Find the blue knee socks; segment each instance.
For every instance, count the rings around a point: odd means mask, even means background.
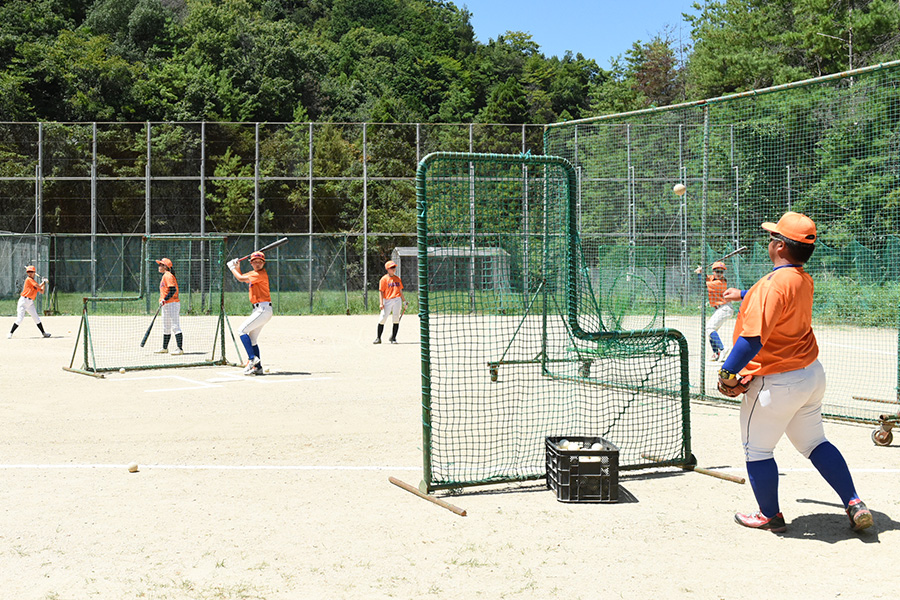
[[[760,510],[764,516],[771,518],[780,512],[778,497],[778,469],[774,458],[760,461],[747,462],[746,466],[752,489],[757,500]]]
[[[826,441],[815,448],[810,455],[809,459],[828,484],[837,492],[845,507],[853,500],[858,498],[849,469],[840,451],[830,442]]]
[[[243,334],[239,337],[248,355],[248,359],[252,360],[255,355],[253,346],[250,339],[249,335]]]
[[[710,333],[709,337],[713,352],[721,351],[723,348],[724,350],[724,345],[719,335],[716,331]]]

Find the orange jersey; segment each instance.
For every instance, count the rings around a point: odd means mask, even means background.
[[[709,303],[713,308],[717,308],[727,303],[723,296],[724,291],[727,289],[727,282],[722,279],[717,279],[707,276],[706,279],[706,285],[708,292]]]
[[[179,290],[177,281],[174,275],[170,271],[166,271],[161,278],[160,287],[160,301],[164,300],[168,293],[170,287],[175,287],[175,292],[172,297],[165,301],[166,304],[170,303],[179,302]]]
[[[400,298],[403,285],[400,277],[398,276],[384,275],[381,279],[379,285],[379,290],[383,300],[387,300],[395,298]]]
[[[791,371],[807,367],[814,362],[818,355],[818,346],[811,326],[814,285],[811,276],[800,267],[783,267],[777,269],[754,284],[744,297],[734,331],[734,341],[740,336],[750,338],[759,336],[763,347],[741,372],[742,375],[758,375],[762,376]]]
[[[35,300],[38,293],[43,293],[43,285],[38,283],[32,277],[26,277],[21,295],[23,297]]]
[[[255,304],[261,302],[271,302],[268,273],[264,270],[258,271],[253,270],[245,274],[249,279],[249,293],[250,303]]]

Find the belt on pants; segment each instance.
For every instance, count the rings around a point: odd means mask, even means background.
[[[260,307],[264,307],[271,306],[271,302],[261,302],[257,303],[254,303],[253,306],[255,308]]]

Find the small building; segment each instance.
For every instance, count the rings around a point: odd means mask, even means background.
[[[461,290],[502,290],[511,288],[511,258],[509,253],[501,248],[493,247],[428,247],[429,287],[434,291]],[[397,274],[403,280],[404,288],[413,291],[418,290],[418,247],[394,247],[390,257],[398,265]]]

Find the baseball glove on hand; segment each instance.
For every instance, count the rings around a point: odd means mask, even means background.
[[[747,392],[752,376],[747,376],[742,378],[725,380],[720,376],[718,380],[718,388],[719,392],[728,397],[734,398]],[[733,383],[733,385],[729,385],[729,383]]]

